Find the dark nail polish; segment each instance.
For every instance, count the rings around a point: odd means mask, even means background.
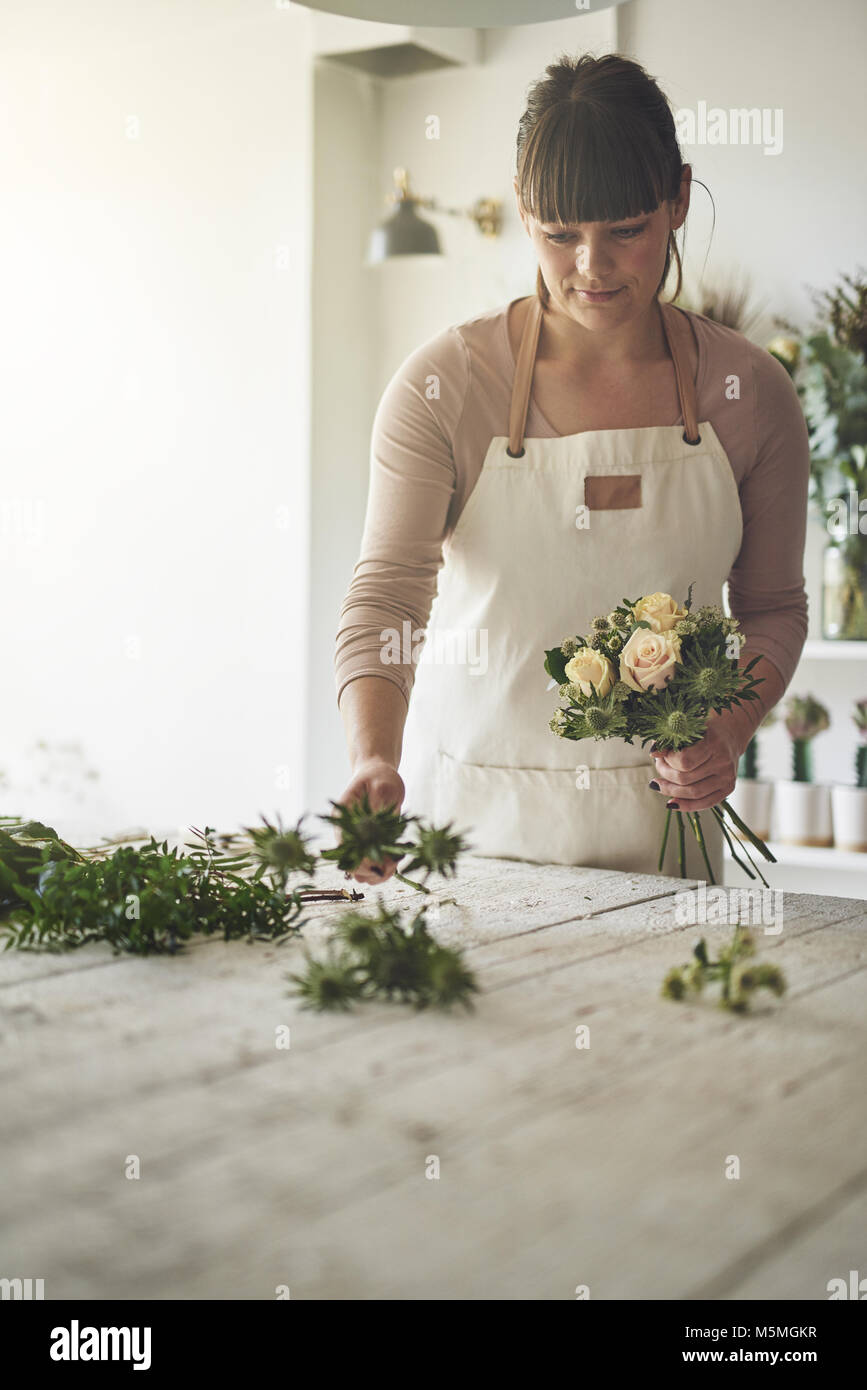
[[[666,803],[666,807],[670,809],[680,809],[678,804],[675,800],[670,800]]]
[[[659,783],[654,780],[649,782],[649,787],[655,790],[659,790]]]

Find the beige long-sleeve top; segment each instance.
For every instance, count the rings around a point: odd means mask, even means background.
[[[447,561],[449,539],[480,473],[492,437],[509,434],[509,407],[516,364],[507,332],[507,304],[439,332],[409,355],[393,375],[381,397],[372,428],[369,493],[360,554],[340,611],[334,662],[338,704],[345,685],[360,675],[378,675],[396,683],[409,703],[416,667],[381,660],[383,629],[403,631],[408,619],[413,635],[426,628],[441,566]],[[742,545],[728,580],[728,602],[752,652],[767,656],[789,686],[808,631],[803,569],[809,474],[809,448],[806,424],[797,393],[785,368],[766,350],[700,314],[688,314],[699,346],[696,377],[697,419],[711,422],[728,456],[738,488],[743,518]],[[526,437],[558,437],[530,397]],[[728,399],[725,392],[733,373],[740,377],[739,399]]]

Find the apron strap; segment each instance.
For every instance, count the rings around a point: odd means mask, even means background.
[[[513,457],[524,455],[523,443],[534,364],[542,320],[542,305],[538,294],[534,294],[525,322],[517,360],[511,400],[509,427],[509,444],[506,451]]]
[[[679,399],[685,428],[683,436],[685,442],[694,446],[701,442],[697,422],[697,403],[695,383],[687,367],[689,359],[688,348],[692,332],[685,313],[669,303],[660,303],[663,324],[674,364]]]
[[[538,294],[534,294],[526,317],[517,359],[510,406],[508,455],[519,458],[524,452],[523,445],[535,359],[541,327],[543,309]],[[688,357],[687,344],[692,331],[684,313],[668,303],[660,302],[660,308],[664,330],[674,365],[678,395],[685,427],[683,435],[684,441],[690,444],[701,443],[697,423],[697,403],[694,379],[687,369]]]

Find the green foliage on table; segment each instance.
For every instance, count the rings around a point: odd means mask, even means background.
[[[695,946],[690,962],[673,968],[666,974],[662,987],[662,997],[679,1001],[700,995],[708,984],[719,983],[720,988],[719,1006],[738,1013],[748,1012],[753,996],[761,989],[767,989],[779,997],[786,991],[786,982],[781,968],[770,963],[757,962],[753,959],[756,950],[754,937],[746,928],[737,925],[731,940],[722,948],[716,961],[710,959],[704,937]]]
[[[197,934],[280,942],[298,933],[308,919],[302,917],[305,902],[326,898],[356,900],[359,895],[345,890],[321,891],[311,880],[320,859],[354,871],[371,854],[376,860],[384,850],[409,859],[411,868],[451,875],[465,841],[448,826],[436,827],[388,808],[372,812],[367,798],[320,819],[339,824],[342,839],[337,849],[315,854],[302,830],[303,815],[293,828],[261,817],[261,824],[220,836],[213,827],[191,828],[197,841],[172,849],[152,837],[143,845],[107,840],[97,847],[76,848],[61,839],[50,825],[11,817],[0,818],[0,931],[5,949],[67,951],[98,941],[109,943],[116,954],[175,954]],[[442,959],[431,955],[432,981],[442,972]],[[290,891],[289,880],[301,878]]]
[[[152,837],[142,846],[115,843],[80,851],[66,844],[50,826],[5,818],[0,833],[0,916],[5,949],[67,951],[98,941],[109,943],[116,954],[174,954],[196,934],[220,934],[225,939],[282,940],[297,929],[302,903],[299,891],[287,894],[285,887],[289,866],[271,861],[291,844],[301,869],[310,863],[299,831],[270,827],[266,821],[242,852],[230,853],[217,842],[213,827],[192,831],[199,839],[186,853]]]
[[[372,999],[393,1000],[411,1004],[418,1010],[430,1007],[448,1009],[457,1003],[469,1010],[473,1007],[471,995],[479,990],[473,973],[465,966],[459,952],[438,944],[427,929],[424,905],[406,927],[397,912],[379,904],[376,916],[355,910],[342,913],[324,955],[317,957],[306,954],[307,971],[288,975],[305,1006],[319,1011],[348,1010],[355,1003]]]

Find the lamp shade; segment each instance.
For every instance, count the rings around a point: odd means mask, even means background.
[[[397,255],[441,254],[441,247],[437,229],[417,215],[413,200],[399,202],[395,211],[384,223],[374,229],[370,237],[367,264],[374,264]]]
[[[308,8],[321,12],[361,20],[422,27],[498,28],[572,18],[584,13],[613,7],[623,0],[438,0],[434,6],[427,0],[297,0]]]

